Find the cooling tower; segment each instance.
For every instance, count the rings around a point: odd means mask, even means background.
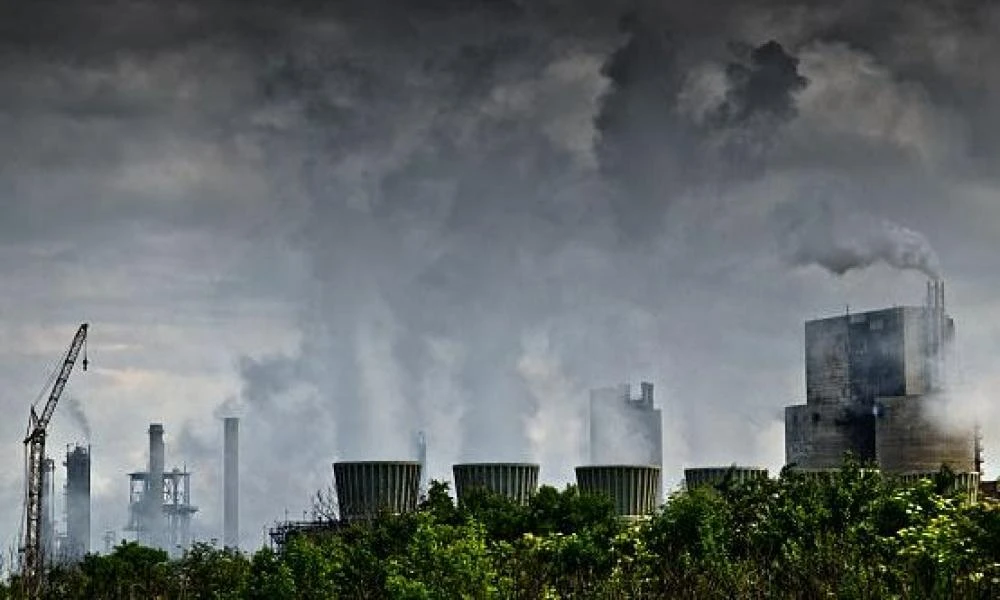
[[[468,463],[453,465],[453,472],[457,497],[460,504],[469,492],[475,489],[484,489],[523,504],[536,492],[538,481],[539,465],[527,463]]]
[[[418,500],[421,469],[419,461],[359,461],[357,462],[337,462],[333,464],[338,504],[341,520],[348,521],[369,518],[383,511],[398,514],[415,510]]]
[[[768,478],[768,469],[759,467],[743,467],[734,465],[727,467],[710,467],[690,468],[684,469],[686,488],[691,489],[708,485],[718,485],[728,481],[734,485]]]
[[[660,468],[656,466],[628,465],[603,465],[601,466],[580,466],[576,468],[577,483],[581,493],[607,496],[613,501],[618,514],[622,516],[640,516],[650,514],[656,509],[658,493],[660,489]]]

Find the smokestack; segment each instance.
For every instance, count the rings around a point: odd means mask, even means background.
[[[68,562],[73,563],[80,561],[90,550],[91,524],[90,478],[91,460],[89,447],[76,446],[68,451],[65,463],[66,469],[66,549],[62,553]]]
[[[237,549],[239,545],[239,464],[238,453],[239,419],[235,417],[226,417],[224,421],[224,482],[223,533],[224,547],[233,549]]]
[[[161,534],[163,529],[163,499],[164,495],[163,482],[165,455],[163,438],[164,432],[163,424],[153,423],[149,427],[149,463],[145,501],[146,505],[145,522],[142,529],[146,532],[149,544],[154,547],[162,548]]]

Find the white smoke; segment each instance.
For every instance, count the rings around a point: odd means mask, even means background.
[[[868,213],[851,205],[835,188],[824,186],[808,188],[803,194],[780,207],[776,213],[784,257],[796,266],[818,265],[837,275],[843,275],[850,271],[863,269],[882,262],[897,269],[920,271],[935,281],[941,279],[941,266],[937,255],[924,235],[893,222]]]
[[[91,438],[91,429],[90,424],[85,412],[82,404],[78,398],[71,396],[64,401],[64,406],[66,411],[74,424],[88,442]]]

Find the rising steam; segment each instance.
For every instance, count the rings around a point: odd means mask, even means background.
[[[860,270],[880,262],[902,270],[917,270],[935,280],[941,279],[941,269],[937,255],[924,235],[895,223],[854,208],[840,196],[829,195],[826,189],[818,194],[792,201],[780,207],[776,214],[784,257],[796,266],[818,265],[839,276],[853,270]]]
[[[65,409],[74,424],[88,441],[91,439],[91,428],[82,404],[77,397],[68,397],[65,402]]]

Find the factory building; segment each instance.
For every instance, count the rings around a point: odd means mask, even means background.
[[[80,561],[90,550],[91,528],[91,500],[90,496],[91,474],[91,454],[90,447],[77,445],[68,448],[64,465],[66,469],[66,534],[60,550],[60,558],[64,561],[72,563]]]
[[[165,470],[164,430],[162,424],[154,423],[149,426],[149,459],[147,471],[129,473],[129,518],[125,530],[133,533],[137,541],[151,547],[164,549],[176,553],[190,546],[190,521],[198,509],[191,502],[191,473],[184,469],[175,468],[170,471]]]
[[[821,469],[838,467],[848,452],[863,460],[876,462],[886,473],[913,473],[937,470],[944,464],[959,472],[977,471],[974,431],[943,430],[933,420],[931,410],[945,384],[944,367],[946,350],[954,335],[954,322],[945,312],[943,283],[929,283],[927,304],[922,307],[898,307],[807,322],[805,328],[806,404],[785,408],[786,462],[804,469]]]
[[[618,465],[625,464],[654,466],[662,469],[662,411],[654,406],[653,383],[641,382],[639,396],[633,396],[630,385],[624,384],[616,388],[605,388],[592,390],[590,395],[589,428],[589,465]],[[662,491],[657,491],[658,501],[662,499]]]

